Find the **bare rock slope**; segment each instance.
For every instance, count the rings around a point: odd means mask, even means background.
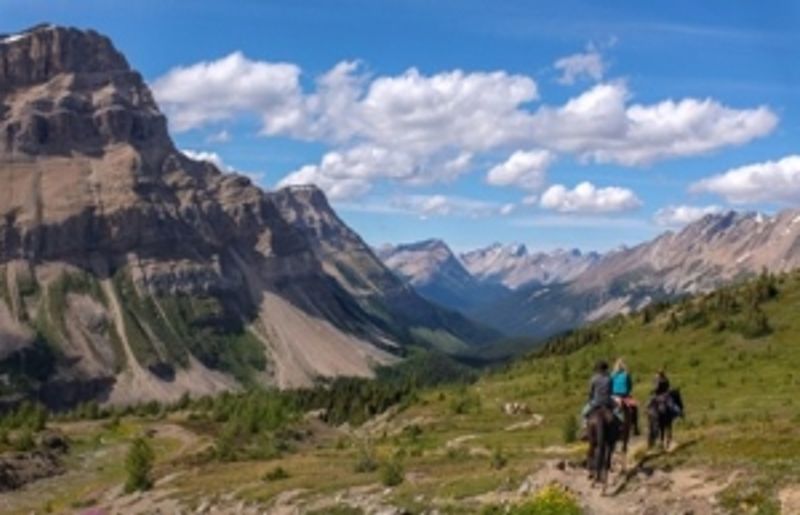
[[[67,405],[90,398],[120,403],[151,399],[172,400],[187,392],[203,395],[255,383],[288,387],[306,385],[321,376],[369,376],[375,366],[395,362],[409,343],[433,347],[443,340],[469,346],[497,335],[424,301],[398,281],[335,215],[319,191],[310,187],[266,194],[244,177],[222,173],[210,163],[191,160],[176,149],[168,134],[167,124],[142,78],[106,38],[96,32],[41,25],[18,35],[0,36],[0,370],[3,399],[34,395],[52,404]]]

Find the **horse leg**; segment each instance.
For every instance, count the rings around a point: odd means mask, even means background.
[[[649,420],[648,429],[648,448],[651,449],[653,448],[656,442],[657,434],[657,422],[652,414],[648,416]]]
[[[605,452],[607,443],[606,440],[608,435],[606,433],[606,422],[602,414],[601,414],[599,418],[600,419],[596,425],[595,460],[595,482],[593,486],[598,482],[604,483],[606,474],[606,467]]]
[[[594,421],[590,420],[587,424],[587,434],[589,442],[586,460],[586,466],[589,472],[588,480],[594,481],[595,477],[595,457],[597,441],[595,429],[594,425]]]
[[[666,439],[666,450],[669,451],[671,447],[672,443],[672,433],[673,429],[672,425],[672,421],[671,419],[667,425],[666,432],[667,432]]]
[[[624,412],[625,418],[622,430],[622,471],[623,473],[627,471],[627,458],[630,435],[632,428],[632,421],[633,417],[632,410],[626,407]]]

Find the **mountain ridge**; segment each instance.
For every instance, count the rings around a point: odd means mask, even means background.
[[[500,298],[508,293],[507,289],[501,285],[483,283],[475,279],[444,241],[437,239],[429,239],[418,242],[393,246],[384,246],[378,250],[378,256],[393,272],[406,281],[423,296],[439,304],[464,312],[469,312]]]
[[[668,231],[653,239],[633,247],[608,253],[588,270],[566,283],[544,289],[533,287],[521,289],[477,316],[478,320],[491,321],[511,334],[526,335],[541,338],[619,313],[634,311],[655,300],[673,298],[682,295],[707,291],[739,279],[752,276],[764,269],[774,272],[785,272],[800,266],[800,211],[789,209],[772,216],[752,212],[742,213],[731,211],[719,214],[710,214],[676,232]]]
[[[319,377],[371,375],[375,366],[396,362],[411,345],[460,349],[497,337],[497,333],[424,301],[398,281],[335,214],[317,188],[263,192],[244,176],[223,173],[211,163],[193,160],[178,151],[167,132],[167,123],[140,74],[132,69],[109,39],[93,31],[42,25],[0,41],[0,179],[6,187],[0,192],[0,345],[6,355],[0,366],[5,382],[0,394],[35,396],[49,404],[70,405],[88,398],[118,404],[151,400],[172,401],[187,393],[201,395],[239,388],[248,383],[286,387],[309,385]],[[324,232],[314,231],[312,220],[325,220]],[[327,253],[338,246],[339,260]],[[39,370],[26,366],[37,358]]]

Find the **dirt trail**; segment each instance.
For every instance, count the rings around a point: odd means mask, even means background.
[[[515,492],[490,492],[474,499],[477,505],[520,503],[539,490],[550,485],[559,485],[569,491],[578,499],[587,515],[616,515],[621,513],[642,514],[677,514],[692,513],[713,514],[722,513],[714,497],[734,481],[734,476],[720,479],[707,470],[700,468],[690,468],[670,470],[662,470],[650,463],[663,454],[647,453],[636,463],[629,457],[629,468],[623,473],[621,459],[617,456],[605,494],[600,486],[594,488],[588,477],[588,472],[581,466],[562,459],[550,459],[525,479]],[[637,449],[635,441],[629,452],[629,456],[641,455],[643,449]]]

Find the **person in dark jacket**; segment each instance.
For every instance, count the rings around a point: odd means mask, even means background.
[[[604,361],[599,361],[595,367],[595,372],[590,381],[589,390],[589,400],[583,411],[583,415],[584,419],[588,417],[591,412],[600,407],[608,407],[613,409],[614,403],[611,396],[612,386],[608,363]]]
[[[664,370],[662,368],[657,374],[654,381],[654,386],[653,395],[658,396],[663,395],[669,393],[670,389],[670,382]]]
[[[671,394],[671,384],[665,372],[662,368],[657,374],[654,380],[654,386],[649,405],[647,406],[652,407],[656,400],[663,397],[666,401],[668,405],[674,412],[676,416],[681,416],[681,409],[674,401]]]

